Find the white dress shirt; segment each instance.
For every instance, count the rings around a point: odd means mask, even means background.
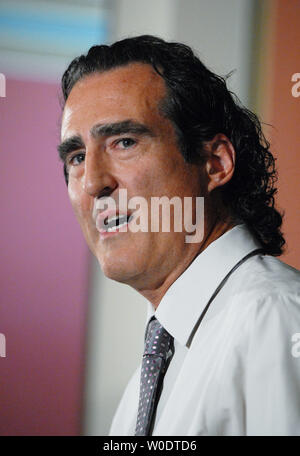
[[[206,305],[224,278],[241,259],[260,246],[245,225],[238,225],[209,245],[171,286],[160,303],[155,313],[156,318],[174,338],[175,353],[164,378],[163,389],[158,405],[152,436],[241,435],[300,435],[300,272],[283,263],[277,258],[260,254],[247,259],[230,276],[211,303],[199,325],[199,319]],[[111,426],[110,435],[134,435],[136,422],[139,396],[140,365],[126,388]],[[150,303],[147,323],[154,311]]]

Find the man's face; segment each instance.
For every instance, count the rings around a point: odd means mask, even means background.
[[[174,129],[170,121],[159,112],[159,104],[166,95],[165,83],[150,65],[136,63],[104,72],[90,75],[75,84],[66,102],[62,123],[62,142],[66,142],[66,161],[69,174],[68,190],[70,199],[88,245],[97,258],[105,275],[115,280],[129,284],[137,288],[158,286],[185,257],[190,249],[195,249],[194,245],[185,243],[185,232],[176,232],[172,229],[168,232],[151,232],[150,222],[148,232],[133,232],[128,228],[126,232],[122,231],[103,232],[103,221],[99,207],[99,200],[104,201],[108,196],[114,199],[118,210],[120,190],[126,188],[128,200],[136,196],[143,197],[148,203],[150,216],[151,197],[198,196],[204,195],[201,186],[201,171],[198,166],[185,163],[178,146]]]

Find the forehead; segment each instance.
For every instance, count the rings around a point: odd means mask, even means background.
[[[85,77],[77,82],[71,90],[64,109],[62,121],[62,138],[78,132],[85,124],[90,127],[96,123],[104,123],[117,122],[126,119],[140,120],[140,122],[153,123],[162,121],[159,112],[159,103],[166,95],[166,87],[164,81],[150,65],[139,63],[134,63],[123,67],[119,67],[102,73],[94,73]]]

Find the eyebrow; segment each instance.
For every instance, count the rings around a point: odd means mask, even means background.
[[[92,127],[90,131],[91,136],[95,139],[102,137],[104,137],[130,133],[142,136],[148,136],[152,137],[155,136],[153,131],[145,125],[131,120],[124,120],[126,121],[104,124],[97,124]],[[75,135],[69,138],[68,138],[58,145],[57,149],[61,160],[64,161],[68,155],[71,152],[81,148],[85,148],[85,145],[81,136],[79,135]]]
[[[59,155],[60,158],[64,163],[69,153],[71,153],[71,152],[85,147],[84,143],[81,137],[82,136],[73,136],[69,138],[68,138],[58,145],[57,148]]]
[[[98,124],[92,127],[90,131],[91,135],[96,139],[103,136],[110,136],[129,133],[141,135],[155,136],[154,135],[153,131],[143,124],[130,120],[125,120],[125,121],[113,123],[105,124]]]

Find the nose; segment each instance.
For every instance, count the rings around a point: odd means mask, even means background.
[[[87,148],[85,158],[85,166],[83,182],[83,188],[86,193],[93,197],[97,197],[106,196],[112,193],[113,191],[118,185],[117,181],[114,177],[109,162],[109,158],[103,156],[106,155],[92,146],[91,148]]]

